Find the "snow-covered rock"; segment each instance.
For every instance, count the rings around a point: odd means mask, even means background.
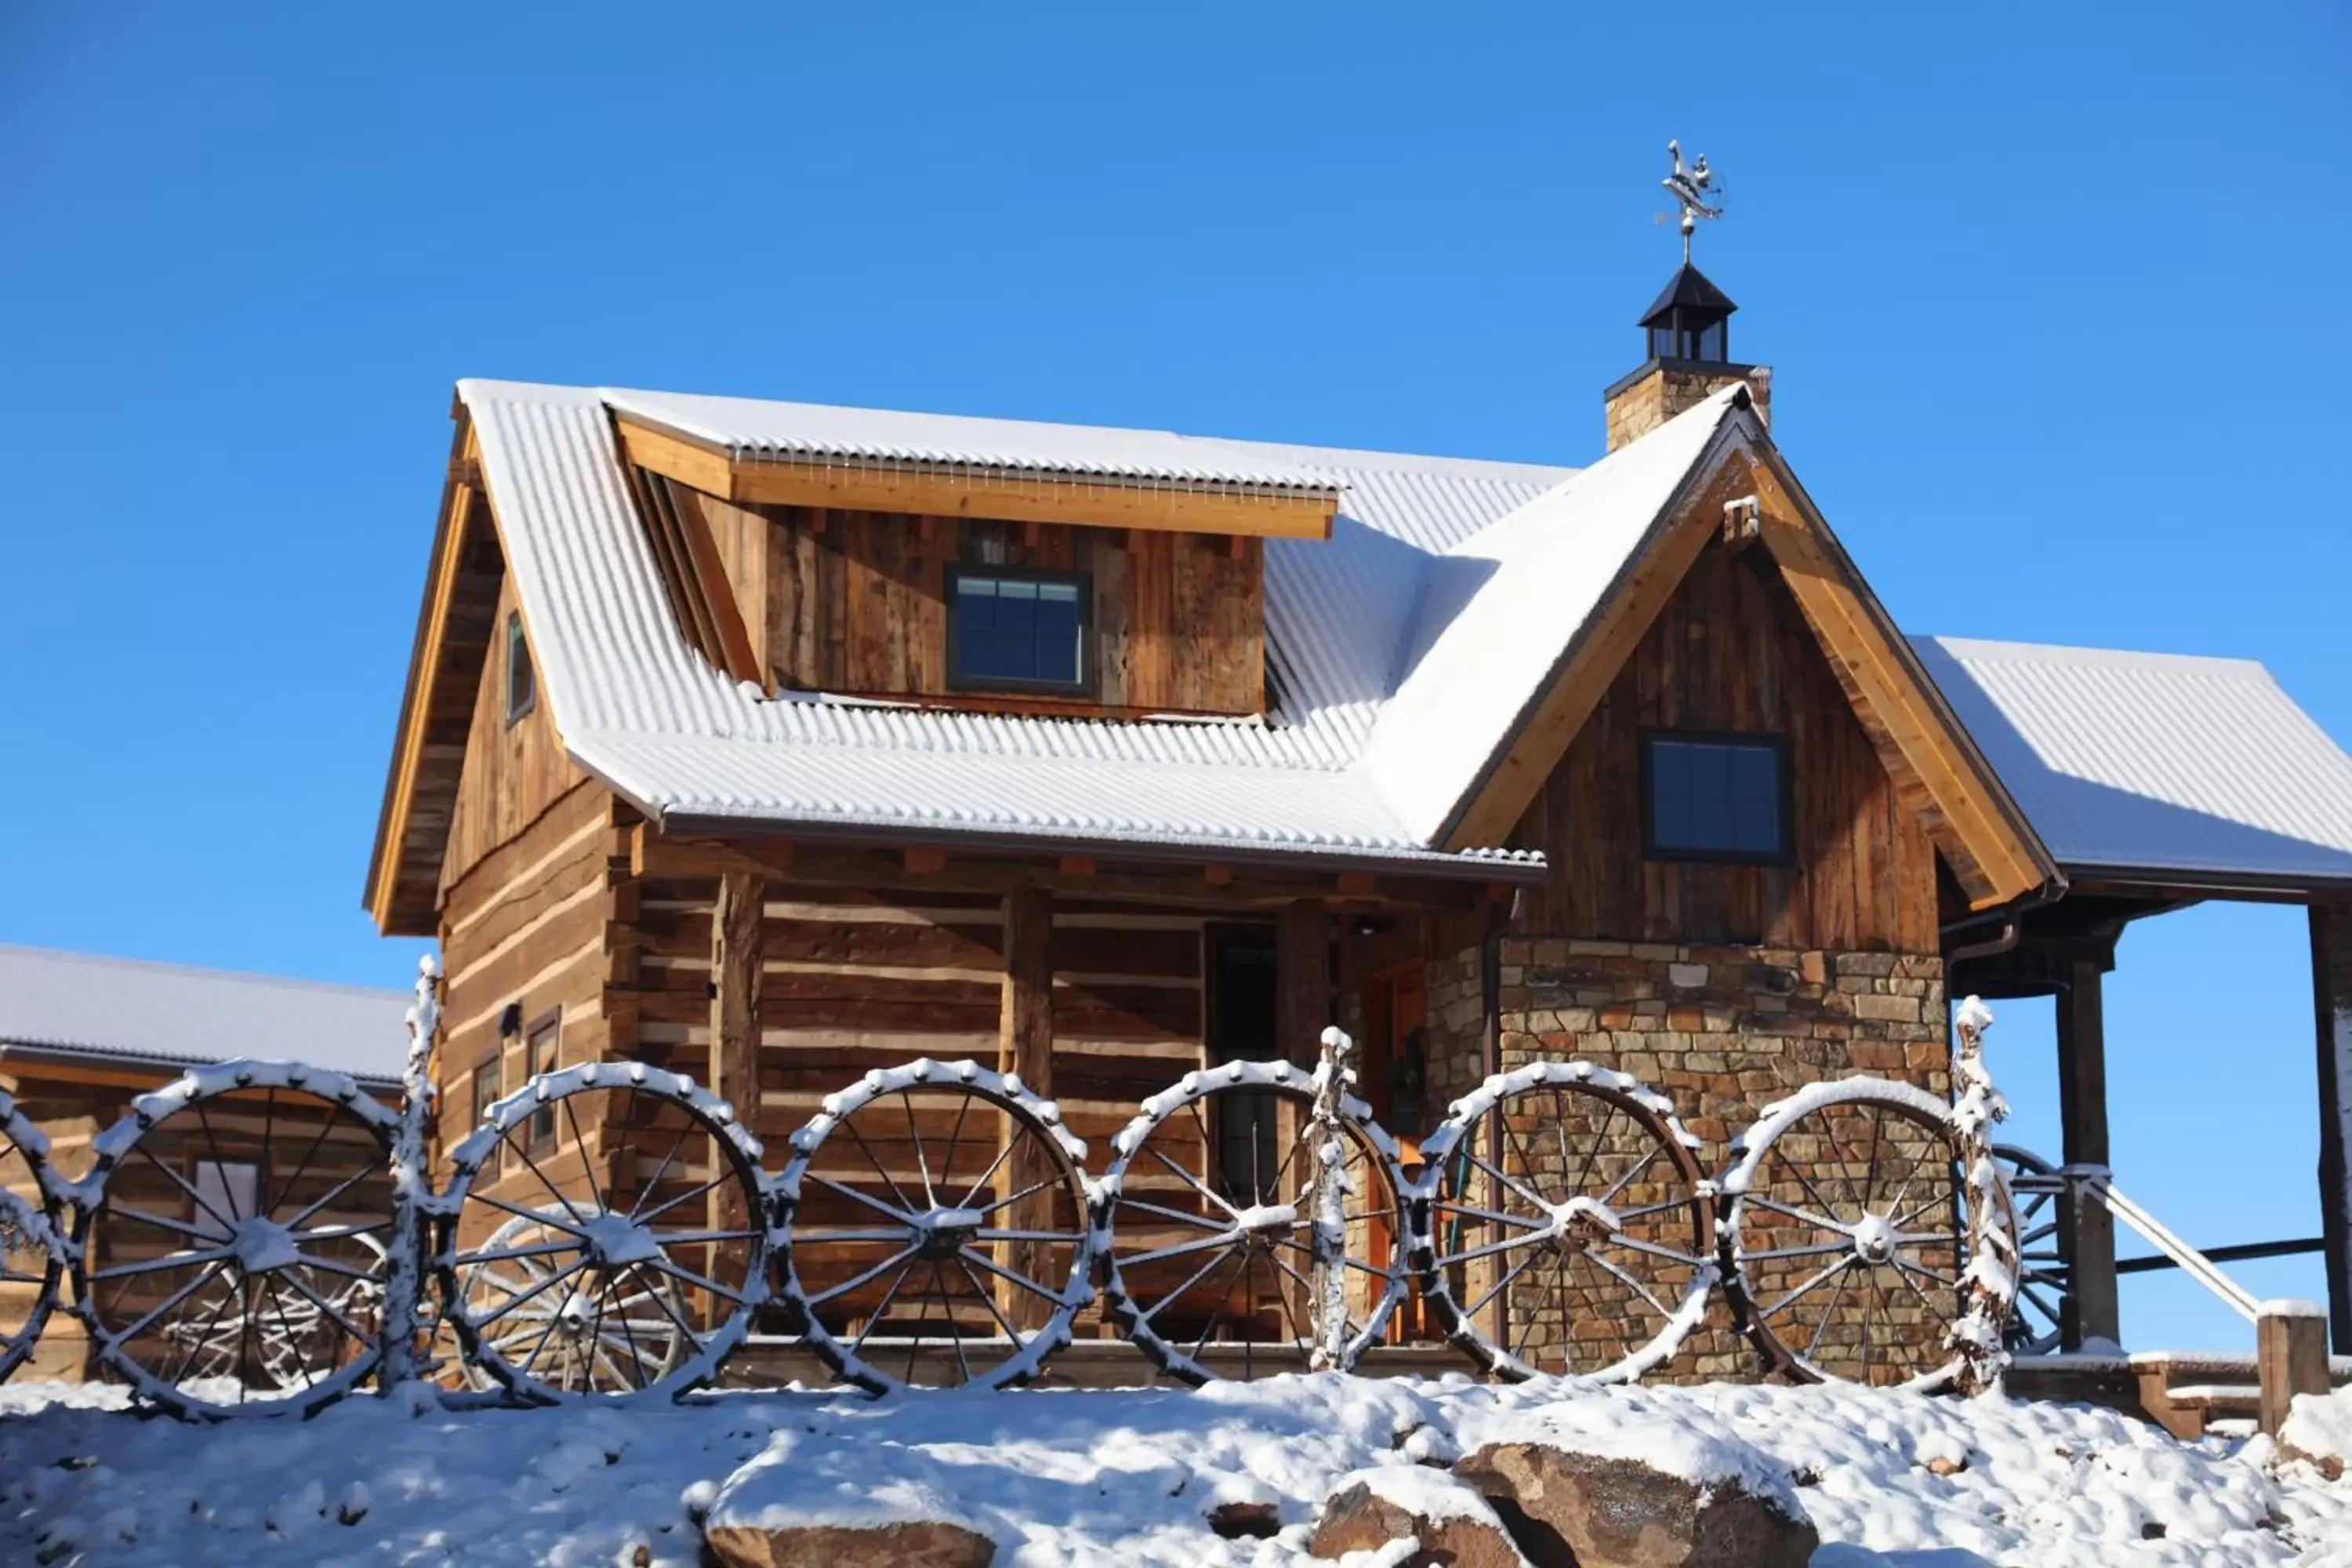
[[[1528,1568],[1528,1563],[1487,1500],[1454,1476],[1409,1463],[1376,1466],[1341,1477],[1319,1513],[1307,1550],[1318,1558],[1346,1558],[1351,1553],[1400,1556],[1407,1568],[1425,1563],[1451,1564],[1454,1568]],[[1408,1542],[1411,1551],[1399,1554],[1394,1547]]]

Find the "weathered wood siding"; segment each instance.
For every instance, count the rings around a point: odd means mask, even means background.
[[[1936,854],[1913,806],[1901,798],[1794,601],[1760,551],[1712,547],[1701,554],[1522,819],[1514,842],[1546,853],[1551,868],[1541,895],[1526,900],[1516,929],[1531,933],[1690,943],[1759,942],[1777,948],[1937,952]],[[1639,732],[1652,728],[1780,732],[1789,738],[1794,789],[1794,859],[1784,867],[1645,859],[1643,849]]]
[[[509,724],[506,718],[508,618],[518,607],[511,576],[502,588],[494,615],[489,650],[482,664],[441,876],[444,896],[489,853],[512,840],[585,776],[566,755],[542,690],[530,711]]]
[[[1097,690],[1092,699],[1007,698],[1018,706],[1120,711],[1255,712],[1264,709],[1263,541],[1254,538],[992,522],[791,508],[741,509],[677,486],[707,526],[740,612],[774,679],[782,686],[860,695],[941,699],[983,707],[996,699],[950,691],[947,677],[946,568],[958,563],[1085,573],[1090,576]]]
[[[925,1057],[996,1063],[1005,952],[1002,900],[971,894],[870,893],[769,883],[764,909],[759,1108],[740,1108],[773,1154],[828,1095],[871,1069]],[[1155,911],[1113,903],[1061,900],[1055,906],[1051,952],[1055,1032],[1053,1091],[1071,1129],[1090,1142],[1099,1165],[1109,1135],[1133,1115],[1137,1102],[1201,1064],[1202,1044],[1202,915]],[[708,1073],[712,879],[678,878],[636,882],[635,981],[615,983],[608,997],[616,1032],[634,1038],[632,1055],[704,1079]]]

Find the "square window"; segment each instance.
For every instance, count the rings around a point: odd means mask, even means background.
[[[1091,584],[1084,574],[953,569],[949,574],[949,672],[951,684],[959,689],[1085,693],[1094,681],[1087,649],[1091,617]]]
[[[1773,735],[1725,735],[1658,732],[1642,736],[1644,855],[1653,859],[1709,859],[1766,864],[1784,863],[1790,856],[1790,777],[1786,740]]]
[[[199,1160],[194,1163],[193,1186],[197,1198],[192,1224],[209,1239],[226,1239],[236,1220],[256,1216],[259,1201],[260,1167],[250,1162]]]
[[[507,623],[505,643],[506,670],[506,722],[510,725],[528,713],[535,704],[536,688],[535,676],[520,613],[510,612]]]
[[[473,1073],[473,1126],[478,1129],[488,1123],[490,1110],[502,1096],[502,1051],[494,1055]],[[498,1147],[494,1147],[484,1162],[485,1168],[495,1168],[499,1156]]]

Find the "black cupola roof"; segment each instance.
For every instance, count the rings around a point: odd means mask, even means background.
[[[1649,358],[1715,363],[1728,363],[1727,317],[1738,309],[1735,302],[1694,266],[1685,261],[1639,322],[1648,334]]]

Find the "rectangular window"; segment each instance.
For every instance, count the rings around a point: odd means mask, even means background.
[[[1790,784],[1786,740],[1777,735],[1714,734],[1661,731],[1641,736],[1644,854],[1648,858],[1720,860],[1762,864],[1783,863],[1790,858]]]
[[[488,1123],[490,1109],[502,1095],[502,1052],[494,1053],[485,1064],[477,1068],[473,1076],[473,1126],[478,1129]],[[499,1149],[494,1147],[484,1162],[485,1168],[495,1168],[499,1158]]]
[[[234,1222],[256,1215],[259,1200],[260,1167],[253,1163],[199,1160],[194,1164],[193,1186],[198,1198],[192,1224],[209,1239],[226,1239]]]
[[[1083,693],[1092,690],[1093,672],[1087,647],[1091,621],[1091,581],[1084,574],[956,568],[948,573],[950,684],[959,689]]]
[[[505,643],[506,670],[506,721],[509,726],[530,711],[535,703],[536,689],[535,676],[521,621],[518,612],[510,612],[507,622]]]
[[[560,1016],[551,1015],[532,1026],[526,1037],[526,1064],[530,1077],[556,1071]],[[555,1130],[555,1112],[551,1104],[543,1104],[530,1117],[529,1141],[533,1149],[552,1142]]]

